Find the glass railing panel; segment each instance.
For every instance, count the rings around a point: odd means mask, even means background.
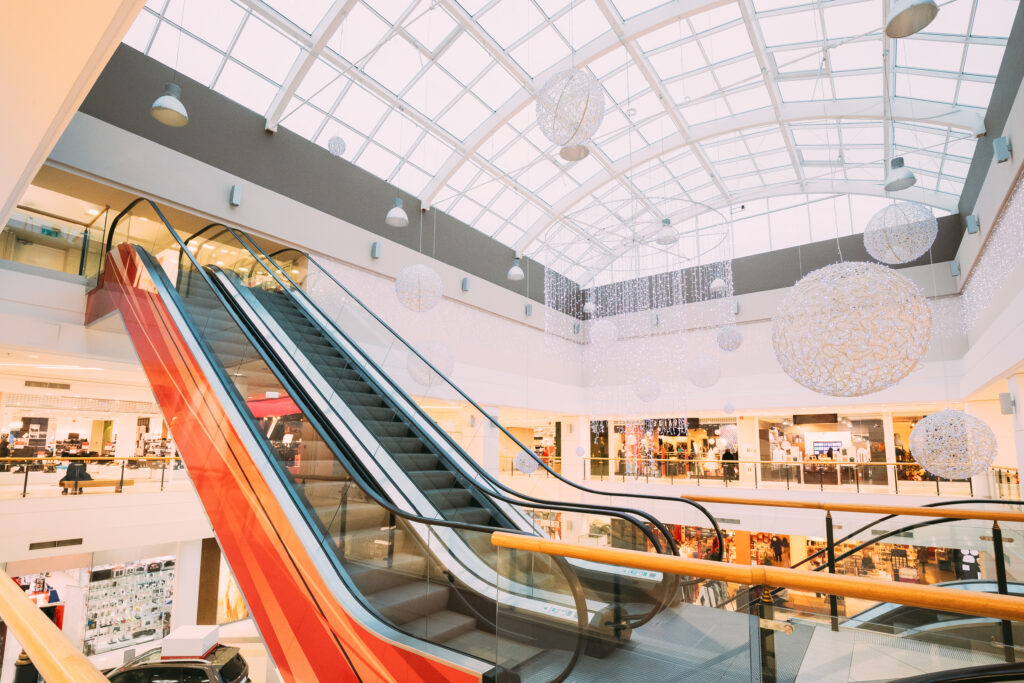
[[[93,218],[90,222],[61,217],[42,210],[20,206],[15,209],[0,233],[0,259],[7,260],[74,275],[82,275],[94,279],[104,251],[102,237],[107,216],[106,212]]]

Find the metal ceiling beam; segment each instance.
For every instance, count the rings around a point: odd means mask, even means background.
[[[425,208],[430,206],[436,197],[466,160],[475,157],[481,145],[534,99],[534,90],[524,88],[484,121],[449,157],[420,194],[420,200]],[[666,4],[623,22],[624,36],[628,41],[688,16],[729,3],[732,0],[672,0]],[[575,66],[584,66],[620,46],[620,37],[613,31],[609,30],[572,55],[561,60],[538,76],[534,81],[542,83],[556,73]]]
[[[872,181],[826,180],[808,180],[804,183],[795,182],[757,188],[735,193],[731,197],[710,202],[705,206],[696,206],[692,209],[679,213],[683,221],[706,212],[710,209],[718,210],[726,208],[731,205],[772,197],[806,193],[810,194],[861,195],[881,197],[889,197],[880,184]],[[919,188],[912,188],[899,193],[899,199],[915,201],[953,213],[957,211],[957,197]],[[581,288],[586,287],[590,281],[630,249],[634,244],[625,244],[602,256],[588,269],[578,282]]]
[[[624,158],[614,164],[612,174],[597,173],[553,206],[549,215],[561,216],[593,192],[627,170],[630,165],[641,165],[653,159],[699,142],[743,130],[809,120],[882,120],[885,113],[885,105],[882,97],[785,104],[780,105],[778,114],[770,107],[692,127],[690,140],[675,134],[634,153],[632,159]],[[893,120],[921,121],[971,131],[975,121],[975,110],[938,103],[898,98],[892,102],[891,115]],[[515,245],[516,250],[523,251],[554,223],[554,219],[542,218],[534,223]],[[796,190],[796,194],[803,194],[804,190]]]
[[[312,33],[309,46],[302,47],[282,85],[267,109],[265,129],[275,133],[288,105],[299,86],[317,60],[330,39],[339,29],[349,13],[359,0],[335,0]]]

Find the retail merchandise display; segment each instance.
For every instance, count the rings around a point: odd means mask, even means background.
[[[83,645],[86,655],[96,654],[161,638],[169,633],[175,570],[174,557],[159,557],[136,562],[93,567],[89,579],[86,601],[86,621]]]

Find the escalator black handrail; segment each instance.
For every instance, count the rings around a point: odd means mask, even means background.
[[[249,241],[286,277],[296,290],[300,291],[313,306],[319,308],[308,295],[274,260],[274,256],[289,251],[294,251],[312,263],[339,288],[422,362],[434,373],[440,377],[474,408],[483,415],[507,437],[521,449],[528,454],[553,477],[570,486],[584,492],[603,496],[624,497],[666,501],[676,503],[682,502],[699,510],[709,520],[719,540],[719,557],[714,559],[720,559],[724,545],[724,536],[716,520],[703,505],[684,497],[678,498],[648,494],[630,494],[618,492],[599,491],[573,482],[563,477],[552,469],[530,449],[524,445],[499,422],[495,420],[478,404],[400,335],[324,268],[310,255],[292,247],[283,248],[269,255],[253,240]],[[506,491],[525,498],[529,497],[505,486],[470,458],[475,469],[492,483]],[[673,554],[678,554],[678,549],[672,536],[668,533],[668,542],[674,547]],[[399,387],[394,387],[404,395],[404,391]],[[329,316],[324,315],[327,319],[334,323]]]
[[[506,529],[463,522],[429,518],[409,513],[391,505],[363,475],[359,468],[347,468],[348,474],[373,501],[398,518],[431,526],[437,526],[490,534],[496,531],[510,531]],[[577,613],[576,645],[569,665],[550,683],[558,683],[568,676],[582,652],[585,640],[584,633],[589,625],[587,621],[588,610],[581,583],[568,563],[558,565],[565,575],[572,594]],[[113,237],[120,219],[142,202],[148,203],[173,238],[184,250],[195,271],[220,299],[220,294],[209,275],[190,251],[186,248],[179,235],[156,204],[148,198],[138,197],[116,216],[111,225],[107,240],[107,253],[111,252]],[[202,352],[213,360],[216,356],[196,329],[183,303],[179,300],[175,304],[183,314],[182,318],[191,336],[199,345]],[[322,545],[327,538],[316,531],[316,526],[280,468],[274,466],[285,487],[297,504],[297,508]],[[401,628],[382,616],[354,587],[350,586],[352,592],[368,610],[392,628],[404,633]],[[132,245],[160,277],[166,277],[166,273],[140,245]],[[215,374],[225,388],[233,387],[223,367],[218,362],[210,362]],[[244,416],[247,410],[236,392],[228,390],[226,394],[239,413]],[[276,365],[265,358],[268,367],[285,387],[291,384],[280,374]],[[244,334],[249,334],[247,327],[225,303],[221,302]],[[245,420],[250,432],[265,449],[269,448],[259,431],[251,428],[250,420]],[[327,616],[311,591],[311,598],[323,617]],[[292,395],[298,406],[304,397]],[[168,291],[177,297],[177,290],[169,285]],[[284,546],[285,553],[294,564],[290,551]],[[249,342],[256,348],[260,348],[250,336]],[[277,457],[268,457],[269,462],[277,463]],[[322,425],[318,421],[315,426],[322,432]],[[514,533],[530,534],[513,529]],[[409,634],[405,634],[417,640],[423,640]],[[438,646],[448,648],[442,644],[433,644]],[[339,646],[345,650],[339,639]]]
[[[659,520],[645,511],[622,508],[612,508],[584,503],[569,505],[525,495],[513,490],[494,480],[464,453],[445,430],[436,430],[455,452],[462,453],[465,461],[472,463],[473,469],[498,488],[518,497],[532,501],[530,507],[543,507],[548,509],[600,514],[622,518],[638,528],[647,538],[658,553],[666,552],[657,538],[648,527],[632,516],[647,518],[669,543],[667,554],[678,555],[678,549],[672,536]],[[249,253],[255,263],[272,277],[286,297],[295,300],[300,289],[281,267],[275,262],[245,233],[224,226]],[[647,623],[668,606],[684,581],[679,576],[662,574],[662,593],[659,599],[647,613],[638,617],[625,615],[623,621],[635,629]],[[380,377],[389,377],[337,324],[322,312],[306,293],[302,292],[303,299],[328,320],[336,333],[343,338],[357,350],[365,361],[374,368]],[[524,501],[511,499],[495,491],[488,491],[473,482],[474,487],[490,500],[498,500],[517,507],[525,506]],[[419,406],[401,388],[391,383],[392,389],[428,423],[432,423]],[[383,398],[388,393],[371,377],[364,376],[364,380],[371,383]],[[447,452],[433,443],[437,455],[451,462]],[[422,434],[428,442],[434,442],[434,434]],[[252,251],[253,246],[261,253],[263,260]],[[287,285],[281,278],[282,273],[287,280]],[[331,345],[336,344],[328,335]],[[311,320],[312,325],[320,326]],[[301,311],[302,306],[296,302]]]

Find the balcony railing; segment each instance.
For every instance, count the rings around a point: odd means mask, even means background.
[[[180,459],[176,457],[132,457],[128,458],[51,456],[45,453],[37,457],[0,457],[0,498],[48,497],[89,493],[158,492],[166,490],[184,490],[192,487]]]

